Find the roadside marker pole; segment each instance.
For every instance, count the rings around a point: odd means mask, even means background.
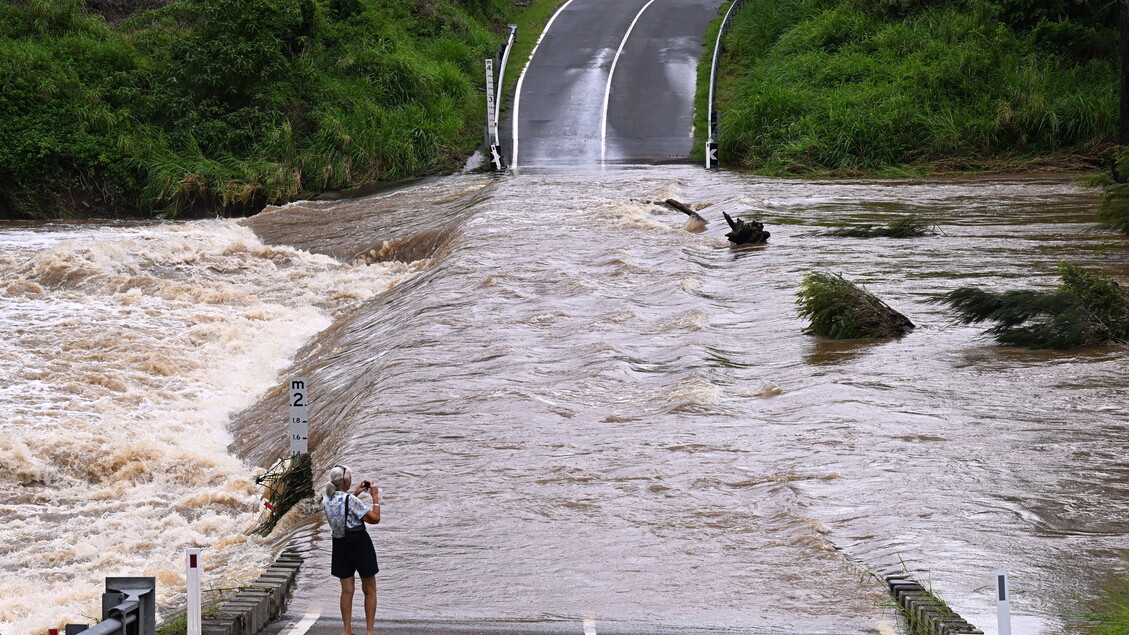
[[[493,115],[495,111],[494,103],[495,99],[494,88],[494,80],[493,59],[487,58],[485,61],[486,85],[487,107],[487,122],[486,143],[492,145],[497,143],[497,133],[495,121]]]
[[[301,377],[291,378],[289,395],[290,411],[290,449],[291,455],[308,453],[308,414],[307,409],[308,399],[306,378]]]
[[[485,62],[487,93],[487,126],[486,135],[490,153],[489,158],[492,170],[500,172],[503,168],[503,160],[501,155],[497,116],[497,109],[495,89],[493,59],[487,58]]]
[[[1008,575],[1006,570],[997,570],[996,575],[997,598],[998,608],[998,635],[1011,635],[1011,625],[1009,599]]]
[[[187,548],[186,553],[187,619],[187,635],[201,635],[202,630],[201,621],[201,588],[199,555],[203,549],[197,548]]]

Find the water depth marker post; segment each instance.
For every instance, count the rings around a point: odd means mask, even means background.
[[[302,376],[290,379],[290,423],[289,427],[290,437],[290,449],[291,455],[308,453],[308,400],[306,379]]]
[[[490,155],[489,159],[492,171],[501,171],[505,169],[505,161],[502,155],[502,151],[498,128],[504,88],[504,73],[510,51],[516,39],[517,25],[509,24],[508,29],[507,41],[501,46],[498,56],[498,75],[496,84],[494,78],[494,59],[490,58],[485,59],[487,105],[487,123],[485,133],[485,143],[489,148]]]
[[[1006,570],[997,570],[996,575],[998,613],[998,635],[1011,635],[1010,603],[1009,598],[1008,575]]]
[[[495,110],[495,96],[493,59],[488,57],[485,61],[487,105],[487,118],[486,141],[491,154],[490,159],[492,169],[497,170],[501,169],[500,163],[499,142],[497,123],[494,116]]]

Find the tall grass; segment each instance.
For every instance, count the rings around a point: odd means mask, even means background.
[[[480,93],[482,60],[494,54],[513,6],[503,0],[280,0],[185,0],[132,18],[111,29],[96,15],[87,14],[78,0],[20,0],[0,6],[0,58],[13,61],[0,66],[0,215],[52,215],[67,202],[42,193],[84,190],[84,184],[97,183],[102,211],[123,209],[170,215],[191,211],[238,214],[327,190],[456,169],[478,142],[486,108]]]
[[[1114,139],[1117,116],[1116,34],[1109,13],[1095,2],[1062,3],[1032,25],[1015,3],[962,0],[862,2],[858,0],[748,0],[737,14],[727,38],[721,105],[720,151],[726,163],[768,173],[879,171],[895,166],[922,166],[961,159],[966,163],[1063,152],[1089,154]]]
[[[1105,589],[1101,598],[1094,606],[1093,617],[1094,624],[1092,630],[1093,635],[1129,635],[1129,585],[1123,580],[1116,586]]]
[[[546,24],[556,11],[567,0],[528,0],[529,4],[516,13],[512,22],[518,26],[518,32],[517,39],[510,54],[504,75],[505,89],[505,94],[511,94],[520,74],[529,60]]]

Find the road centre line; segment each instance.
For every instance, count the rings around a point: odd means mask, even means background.
[[[610,96],[611,85],[617,63],[631,33],[639,19],[646,10],[656,0],[650,0],[639,11],[625,33],[614,57],[609,71],[605,93],[603,108],[601,131],[601,155],[600,159],[602,164],[606,159],[606,147],[607,119]]]
[[[518,164],[518,139],[520,96],[523,83],[526,72],[541,42],[560,13],[570,5],[573,0],[567,0],[554,13],[546,24],[524,65],[515,89],[514,105],[512,117],[512,142],[513,148],[511,158],[511,168],[516,168]],[[503,86],[498,90],[504,90]]]
[[[584,635],[597,635],[595,627],[595,623],[594,619],[590,618],[585,618],[583,621],[583,625]]]

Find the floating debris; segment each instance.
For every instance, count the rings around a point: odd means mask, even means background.
[[[800,317],[811,319],[811,324],[804,332],[834,339],[863,339],[900,337],[916,327],[906,316],[893,309],[876,297],[836,274],[817,272],[806,276],[797,294]]]
[[[779,395],[783,392],[781,389],[774,381],[766,380],[759,386],[757,390],[752,393],[752,396],[757,397],[767,397]]]
[[[764,230],[764,225],[756,221],[747,221],[740,219],[735,220],[723,211],[723,215],[732,230],[725,235],[733,244],[749,244],[753,245],[766,243],[770,236],[770,232]]]
[[[854,227],[844,227],[824,232],[825,236],[871,238],[876,237],[905,238],[916,237],[936,234],[934,226],[927,223],[918,216],[912,215],[893,221],[884,226],[865,225]]]
[[[669,198],[661,202],[666,205],[691,217],[700,220],[704,220],[697,212],[677,200]]]
[[[1115,184],[1107,187],[1099,208],[1097,216],[1100,223],[1097,229],[1117,231],[1129,236],[1129,184]]]
[[[996,322],[988,331],[1000,344],[1038,349],[1064,349],[1129,341],[1129,295],[1115,281],[1107,280],[1069,263],[1059,263],[1061,284],[1055,292],[1016,290],[997,293],[970,287],[962,287],[945,294],[933,302],[946,304],[957,312],[959,321],[966,324]]]

